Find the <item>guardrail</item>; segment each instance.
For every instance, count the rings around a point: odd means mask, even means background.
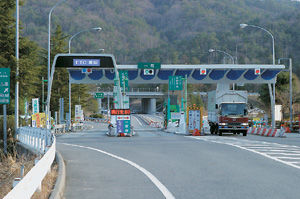
[[[65,133],[66,132],[66,128],[67,128],[66,124],[57,124],[59,125],[55,125],[54,128],[54,132],[57,133]]]
[[[46,175],[51,169],[51,166],[53,162],[55,157],[56,145],[56,141],[55,137],[50,130],[38,128],[26,127],[20,127],[17,132],[17,139],[24,144],[30,147],[44,155],[17,185],[3,198],[6,199],[28,199],[32,197],[36,190],[41,188],[42,181]]]
[[[52,144],[53,140],[53,136],[50,130],[46,129],[29,127],[22,127],[18,129],[16,138],[22,143],[26,145],[43,154],[44,153],[45,153],[48,145],[49,148]]]

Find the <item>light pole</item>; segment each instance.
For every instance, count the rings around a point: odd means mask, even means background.
[[[273,85],[273,96],[272,93],[272,87],[270,83],[268,85],[271,101],[272,109],[271,107],[272,119],[272,127],[275,128],[275,82]],[[257,28],[266,32],[271,36],[272,40],[272,47],[273,61],[273,65],[275,65],[275,44],[274,37],[270,31],[266,30],[266,29],[259,26],[246,24],[240,24],[240,28],[252,27]]]
[[[280,64],[280,60],[289,60],[289,93],[290,97],[289,95],[290,105],[289,103],[290,107],[289,109],[290,113],[290,129],[292,129],[293,113],[293,109],[292,104],[293,106],[292,97],[292,59],[290,58],[279,58],[278,60],[278,64]]]
[[[88,52],[86,53],[96,53],[101,52],[99,53],[103,52],[102,53],[106,50],[102,48],[97,50]]]
[[[16,76],[15,93],[15,130],[17,130],[19,126],[19,0],[16,0],[16,35],[15,46],[16,66]],[[6,110],[6,105],[4,105],[5,107]]]
[[[100,31],[103,29],[100,27],[94,27],[96,28],[92,28],[80,31],[71,36],[68,43],[69,49],[69,55],[71,52],[71,42],[73,38],[82,33],[85,32],[92,30]]]
[[[51,9],[48,16],[48,80],[48,88],[47,90],[49,94],[50,92],[50,71],[51,73],[50,68],[51,60],[50,62],[51,56],[51,37],[51,16],[53,11],[57,6],[67,0],[62,0],[58,2],[51,8]],[[48,115],[47,120],[47,128],[49,127],[50,129],[50,105],[48,100],[47,98],[46,115]]]
[[[72,39],[81,33],[86,32],[91,30],[95,30],[100,31],[103,29],[100,27],[95,27],[97,28],[92,28],[80,31],[71,36],[68,42],[68,44],[69,50],[68,48],[69,55],[71,52],[71,43]],[[72,112],[71,114],[71,79],[70,79],[71,77],[69,73],[69,120],[71,125]]]
[[[215,52],[220,52],[228,56],[229,58],[230,56],[230,60],[231,59],[233,64],[234,64],[234,60],[233,56],[228,53],[225,52],[225,51],[213,49],[209,49],[209,51],[210,53]]]

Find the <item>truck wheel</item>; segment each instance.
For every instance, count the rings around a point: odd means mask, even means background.
[[[210,126],[210,131],[213,136],[214,133],[214,127],[212,126]]]
[[[222,131],[218,130],[218,135],[221,136],[222,136]]]
[[[244,131],[243,136],[247,136],[247,132],[245,132]]]

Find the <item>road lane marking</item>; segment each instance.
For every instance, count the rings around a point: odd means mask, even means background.
[[[186,136],[186,137],[199,140],[216,143],[221,144],[229,145],[235,147],[261,155],[265,157],[276,161],[287,165],[295,168],[300,169],[300,166],[291,162],[288,161],[288,159],[294,160],[296,159],[300,159],[300,158],[294,157],[278,157],[267,154],[266,152],[260,151],[259,152],[259,148],[245,147],[242,145],[238,145],[241,144],[241,140],[239,141],[234,141],[238,139],[234,138],[230,139],[230,138],[221,139],[216,137],[196,137]],[[264,143],[267,145],[273,145],[272,149],[274,149],[277,147],[282,149],[283,146],[284,148],[285,146],[286,150],[285,152],[289,152],[289,150],[288,145],[284,145],[276,143],[261,142],[261,144]],[[291,146],[290,148],[294,148],[291,150],[295,151],[295,149],[299,149],[298,152],[300,152],[300,147],[295,146]],[[255,141],[246,140],[244,141],[248,143],[250,142],[257,143],[260,141]],[[264,150],[265,151],[265,147],[262,147]],[[282,160],[282,159],[286,159],[287,160]]]
[[[137,121],[140,125],[140,126],[144,126],[142,124],[136,116],[133,116]]]
[[[175,198],[171,192],[157,179],[154,175],[144,168],[137,164],[129,160],[113,154],[107,152],[102,150],[90,147],[78,145],[65,143],[61,143],[61,144],[69,146],[77,147],[82,148],[93,150],[104,154],[109,156],[127,163],[140,171],[148,177],[158,189],[159,189],[166,199],[175,199]]]

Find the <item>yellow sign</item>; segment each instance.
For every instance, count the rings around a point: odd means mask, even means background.
[[[201,132],[203,124],[202,123],[203,111],[203,107],[199,107],[193,106],[187,108],[187,126],[190,133],[193,133],[196,128],[199,132]]]
[[[46,128],[46,114],[44,113],[35,113],[37,114],[33,114],[32,117],[32,127],[42,128]]]

